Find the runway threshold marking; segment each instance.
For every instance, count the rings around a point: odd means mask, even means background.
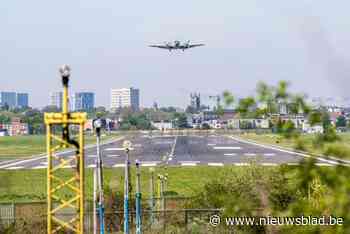
[[[111,167],[125,167],[125,164],[116,164]]]
[[[213,149],[220,150],[234,150],[241,149],[241,147],[226,146],[214,146]]]
[[[275,156],[277,154],[273,153],[265,153],[262,155],[267,156]]]
[[[236,156],[238,154],[234,153],[228,153],[224,154],[224,156]]]

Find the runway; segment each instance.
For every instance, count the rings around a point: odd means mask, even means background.
[[[204,136],[200,135],[152,135],[141,133],[133,136],[125,136],[108,143],[101,145],[102,158],[104,167],[124,167],[126,155],[122,146],[123,140],[130,140],[132,143],[132,148],[129,155],[131,163],[134,164],[136,159],[140,161],[142,166],[180,166],[185,167],[201,165],[214,166],[218,167],[226,165],[244,166],[253,161],[264,166],[274,166],[282,164],[296,165],[303,159],[310,156],[303,154],[280,149],[274,147],[251,143],[232,136],[226,136],[213,134]],[[41,156],[23,160],[8,161],[4,163],[0,164],[0,169],[12,170],[29,169],[43,169],[47,167],[47,158],[45,154]],[[85,149],[85,167],[90,168],[95,167],[96,153],[96,145]],[[327,159],[318,158],[317,163],[321,166],[332,166],[338,163]],[[74,157],[74,152],[60,152],[57,156],[67,159]],[[67,164],[64,168],[73,168],[74,164]]]

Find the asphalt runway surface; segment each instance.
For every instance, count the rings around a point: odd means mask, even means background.
[[[171,166],[195,166],[199,165],[218,166],[230,165],[243,166],[248,165],[252,161],[265,166],[273,166],[281,164],[295,165],[309,156],[269,146],[244,141],[234,136],[210,135],[152,135],[140,133],[136,135],[122,137],[111,142],[101,145],[102,158],[104,167],[125,167],[125,162],[126,154],[123,148],[123,140],[129,140],[133,143],[129,155],[131,164],[134,164],[136,159],[140,161],[141,166],[160,166],[164,165]],[[27,169],[43,169],[47,167],[47,157],[44,155],[38,157],[34,157],[29,159],[0,162],[0,169],[14,170]],[[85,149],[85,167],[90,168],[95,167],[96,157],[96,146],[92,146]],[[68,152],[61,152],[57,156],[64,159],[72,159],[72,162],[68,163],[65,168],[74,168],[74,152],[70,151]],[[318,165],[331,166],[337,163],[333,161],[319,158],[317,160]]]

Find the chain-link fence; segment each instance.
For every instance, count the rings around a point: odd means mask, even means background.
[[[156,210],[142,210],[142,227],[143,233],[190,233],[193,227],[202,228],[205,234],[208,227],[208,222],[211,215],[220,213],[220,210],[214,209],[170,209],[162,211]],[[0,205],[0,233],[20,233],[22,234],[33,233],[37,234],[46,233],[47,217],[45,212],[46,208],[46,203],[32,203],[30,204],[4,204]],[[105,225],[107,233],[123,233],[124,211],[118,210],[118,211],[105,213]],[[93,233],[93,211],[89,211],[85,213],[84,228],[84,233]],[[132,210],[129,214],[129,224],[131,233],[135,232],[136,213]],[[72,213],[65,213],[60,215],[62,219],[67,219],[74,215]],[[66,230],[61,233],[70,233]]]
[[[168,207],[166,210],[158,210],[142,209],[142,225],[143,233],[191,233],[194,227],[204,229],[199,233],[207,233],[209,217],[214,214],[220,213],[220,210],[214,209],[174,209],[170,208],[173,201],[169,199],[167,203]],[[47,220],[46,207],[46,203],[41,202],[39,203],[28,203],[6,204],[0,204],[0,233],[20,233],[22,234],[33,233],[37,234],[46,233]],[[111,211],[108,208],[105,214],[105,227],[107,233],[123,233],[124,211],[122,210]],[[84,233],[93,233],[93,212],[91,203],[87,203],[84,221]],[[135,213],[132,209],[129,213],[129,224],[131,233],[135,233],[136,217]],[[69,211],[58,215],[63,219],[68,219],[74,215]],[[70,233],[66,230],[61,233]]]

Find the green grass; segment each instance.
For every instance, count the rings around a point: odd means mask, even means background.
[[[39,154],[46,152],[46,135],[29,135],[27,136],[10,136],[0,137],[0,160],[6,160],[18,158],[24,158]],[[90,144],[95,142],[95,136],[91,135],[86,135],[85,140],[86,144]],[[102,141],[110,139],[116,135],[102,136]]]
[[[24,202],[45,201],[47,192],[46,179],[46,169],[40,169],[38,170],[0,170],[0,202]],[[156,182],[157,173],[168,173],[168,191],[176,192],[178,196],[190,197],[194,195],[205,183],[214,178],[221,172],[223,173],[228,170],[244,170],[244,168],[227,166],[220,168],[204,166],[199,166],[195,167],[187,167],[183,168],[179,167],[157,168],[154,173]],[[104,189],[115,192],[123,192],[124,174],[124,169],[121,168],[104,169]],[[141,177],[141,186],[144,199],[149,196],[150,174],[149,168],[143,166]],[[93,186],[92,169],[87,169],[85,178],[86,198],[92,199],[92,190]],[[132,167],[131,176],[132,187],[135,188],[135,169]],[[61,175],[68,178],[72,170],[64,169]]]
[[[301,142],[306,151],[313,154],[334,156],[339,158],[350,159],[350,133],[339,133],[340,141],[330,143],[330,142],[325,143],[322,145],[315,146],[314,142],[316,137],[316,134],[302,134],[299,139],[299,143]],[[241,138],[258,142],[290,148],[296,148],[297,144],[296,140],[292,138],[288,139],[282,137],[276,134],[263,134],[248,133],[240,135]]]

